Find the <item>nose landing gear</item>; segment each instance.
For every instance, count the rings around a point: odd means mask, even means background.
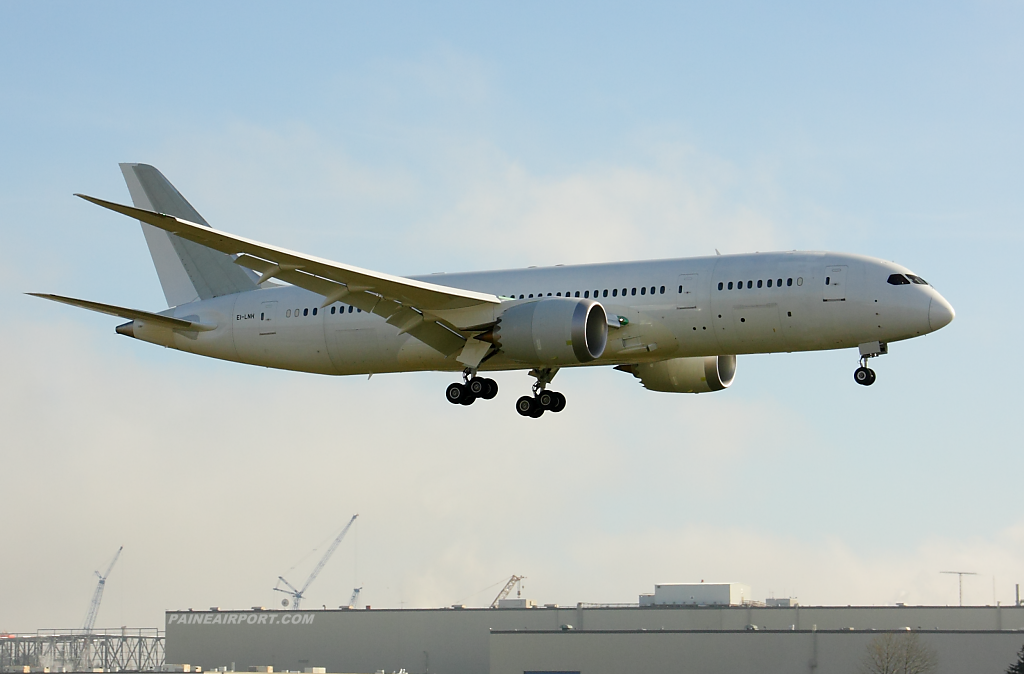
[[[535,377],[537,381],[533,386],[533,396],[522,396],[517,400],[516,409],[520,415],[535,418],[539,418],[546,410],[555,413],[562,411],[567,403],[565,396],[559,392],[547,391],[546,387],[551,381],[559,368],[538,368],[530,371],[530,375]]]
[[[866,386],[872,385],[876,379],[876,373],[871,369],[866,366],[867,362],[867,358],[862,358],[861,361],[862,365],[855,370],[854,374],[854,378],[857,383]]]
[[[868,362],[870,358],[879,356],[887,353],[887,343],[877,341],[865,343],[859,345],[860,359],[860,366],[854,371],[854,380],[859,384],[865,386],[870,386],[876,381],[876,373],[868,367]]]
[[[494,380],[477,376],[468,369],[464,374],[464,383],[453,383],[448,386],[446,392],[446,399],[453,404],[470,405],[478,399],[490,400],[497,396],[498,386]]]

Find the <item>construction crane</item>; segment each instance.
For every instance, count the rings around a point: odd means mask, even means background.
[[[962,592],[963,584],[963,575],[979,575],[975,572],[953,571],[940,571],[940,574],[944,574],[957,575],[959,583],[959,606],[963,607],[963,596]]]
[[[349,607],[355,607],[360,594],[363,587],[356,587],[353,591],[348,604]]]
[[[497,608],[500,601],[508,597],[513,587],[518,584],[517,593],[517,597],[521,597],[521,581],[527,577],[512,575],[506,584],[491,603],[489,608]]]
[[[306,591],[324,567],[331,556],[337,548],[358,516],[356,513],[352,517],[330,546],[318,564],[313,570],[301,589],[297,589],[282,576],[279,576],[277,585],[274,590],[290,595],[292,598],[291,605],[293,610],[299,610]],[[287,608],[289,602],[288,599],[284,599],[281,604]],[[282,583],[287,586],[287,589],[279,587]]]
[[[91,633],[95,624],[103,595],[106,581],[121,553],[123,547],[121,545],[103,574],[98,571],[93,572],[99,578],[85,621],[83,629],[86,633]]]

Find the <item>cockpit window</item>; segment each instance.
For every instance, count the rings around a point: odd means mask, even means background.
[[[893,274],[888,277],[887,282],[892,285],[906,285],[911,283],[906,277],[901,274]]]
[[[922,285],[928,285],[928,283],[922,278],[918,276],[910,274],[905,275],[915,284]]]

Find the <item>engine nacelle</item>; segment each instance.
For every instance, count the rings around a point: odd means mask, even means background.
[[[632,365],[625,369],[641,380],[642,385],[649,390],[664,392],[695,393],[718,391],[729,387],[735,378],[736,368],[736,356],[711,356],[707,357],[688,357],[671,359],[657,362]]]
[[[544,298],[537,301],[514,306],[503,313],[493,331],[494,341],[509,358],[524,363],[548,365],[563,365],[589,362],[601,357],[607,344],[608,332],[607,315],[602,305],[591,300],[571,298]]]

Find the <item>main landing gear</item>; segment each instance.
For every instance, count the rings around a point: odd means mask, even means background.
[[[469,405],[479,398],[486,400],[492,399],[497,395],[498,389],[497,383],[491,379],[477,376],[468,369],[464,374],[464,383],[453,383],[446,389],[446,399],[453,404]]]
[[[519,414],[527,417],[538,418],[546,411],[557,413],[565,409],[566,399],[564,395],[557,392],[544,390],[557,372],[557,368],[539,368],[530,371],[530,375],[535,377],[537,381],[533,386],[533,396],[522,396],[517,400],[516,409]]]

